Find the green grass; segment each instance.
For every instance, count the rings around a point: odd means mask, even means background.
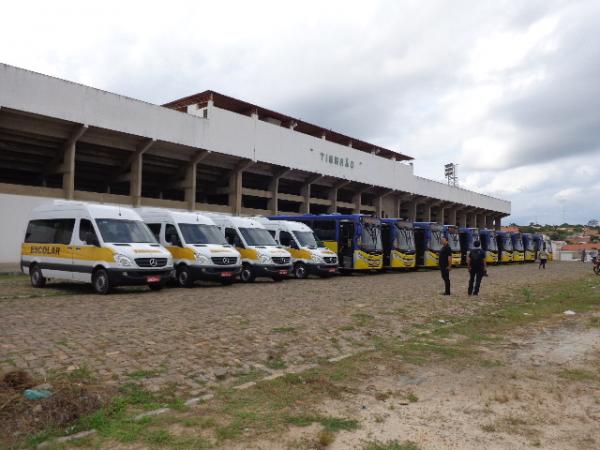
[[[415,443],[407,441],[402,443],[395,441],[380,442],[378,441],[369,443],[364,446],[362,450],[420,450],[420,447],[415,444]]]
[[[581,381],[598,380],[599,376],[596,374],[588,371],[576,369],[567,369],[560,371],[558,375],[562,378],[573,381]]]
[[[271,331],[273,333],[292,333],[296,331],[297,330],[293,327],[281,327],[277,328],[273,328]]]
[[[127,377],[138,380],[156,377],[160,375],[162,373],[159,371],[139,370],[126,374]]]
[[[357,326],[366,326],[372,323],[375,319],[375,317],[371,315],[363,313],[356,313],[352,315],[352,316]]]
[[[281,358],[277,357],[275,358],[269,359],[265,364],[266,367],[273,370],[281,370],[286,368],[287,367],[285,363]]]

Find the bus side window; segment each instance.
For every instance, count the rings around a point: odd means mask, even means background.
[[[315,220],[313,223],[313,230],[318,238],[324,241],[336,241],[336,221],[332,220]]]
[[[153,223],[151,224],[147,224],[148,227],[156,238],[157,242],[160,242],[160,236],[161,224],[159,223]]]

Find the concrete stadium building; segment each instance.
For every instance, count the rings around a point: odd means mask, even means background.
[[[411,157],[212,91],[207,91],[160,106],[14,67],[0,64],[0,237],[0,263],[17,263],[28,214],[32,208],[52,198],[69,199],[127,205],[228,212],[247,215],[285,213],[355,212],[465,226],[500,227],[501,218],[510,214],[510,202],[413,175]]]

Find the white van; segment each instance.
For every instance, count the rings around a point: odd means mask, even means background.
[[[299,279],[306,278],[310,273],[324,278],[337,274],[338,260],[337,255],[326,247],[314,234],[312,229],[304,223],[291,221],[270,219],[261,217],[257,218],[281,245],[285,247],[290,253],[292,257],[293,269],[294,276]]]
[[[55,201],[32,210],[21,252],[21,271],[30,274],[31,284],[35,287],[44,287],[48,278],[79,281],[92,284],[95,291],[100,294],[106,294],[116,285],[147,285],[153,290],[161,289],[170,276],[173,269],[171,254],[157,242],[138,214],[130,208],[69,201]]]
[[[173,211],[156,208],[140,208],[136,210],[159,242],[171,252],[176,273],[177,284],[181,287],[191,287],[196,280],[214,280],[226,284],[231,284],[241,271],[241,255],[237,250],[227,243],[222,232],[209,217],[198,213]]]
[[[242,256],[242,267],[240,278],[242,282],[253,282],[256,277],[268,277],[276,281],[281,281],[289,275],[291,268],[291,255],[277,243],[261,223],[254,219],[245,217],[240,217],[222,214],[206,213],[223,232],[228,243],[236,248]]]

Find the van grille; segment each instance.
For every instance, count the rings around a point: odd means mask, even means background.
[[[324,257],[323,259],[325,263],[329,264],[333,264],[337,263],[337,257]]]
[[[236,264],[237,262],[237,257],[211,257],[213,264],[218,265],[229,265]]]
[[[273,262],[276,264],[289,264],[290,262],[290,258],[288,257],[272,257]]]
[[[135,260],[136,264],[140,267],[150,267],[154,268],[155,267],[164,267],[167,263],[167,258],[136,258]]]

